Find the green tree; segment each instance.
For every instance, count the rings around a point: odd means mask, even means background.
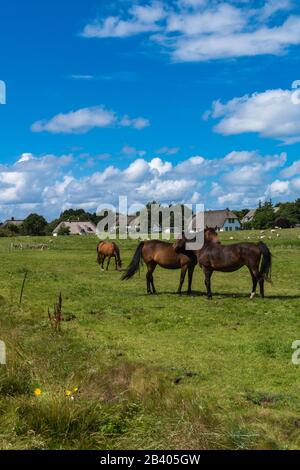
[[[92,221],[96,226],[99,222],[104,216],[99,216],[95,213],[86,212],[84,209],[68,209],[61,213],[59,218],[59,222],[66,221]]]
[[[242,220],[245,215],[249,212],[249,209],[242,209],[240,210],[234,210],[233,213],[236,214],[240,221]]]
[[[47,222],[43,216],[36,214],[30,214],[24,221],[22,227],[23,233],[26,235],[37,236],[41,235],[45,235],[47,224]]]
[[[267,201],[263,204],[260,202],[258,209],[257,209],[253,219],[252,224],[253,228],[258,229],[266,229],[272,227],[273,227],[275,220],[276,217],[274,211],[273,205],[271,201]]]
[[[49,223],[46,228],[45,234],[48,235],[52,235],[52,234],[54,230],[59,224],[60,223],[59,219],[55,219]]]
[[[61,225],[58,231],[58,236],[66,236],[70,235],[70,228],[64,225]]]
[[[12,223],[8,224],[6,228],[7,228],[7,229],[11,234],[13,236],[20,234],[20,227]]]
[[[291,225],[295,225],[299,223],[300,223],[300,200],[298,199],[297,201],[293,202],[289,202],[280,204],[278,212],[276,213],[276,217],[281,219],[285,219],[288,220]]]

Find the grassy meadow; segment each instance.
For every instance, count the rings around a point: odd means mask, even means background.
[[[0,239],[0,340],[5,341],[7,349],[7,366],[0,366],[0,449],[300,449],[300,367],[292,364],[292,342],[300,338],[300,229],[279,231],[280,237],[268,230],[262,235],[258,232],[225,233],[220,236],[224,243],[233,243],[230,239],[258,241],[263,235],[273,254],[273,285],[266,284],[266,299],[249,300],[251,278],[246,268],[232,274],[214,273],[212,283],[214,297],[211,302],[205,298],[202,272],[196,267],[193,285],[194,296],[176,295],[180,272],[157,269],[154,275],[158,296],[146,295],[145,268],[130,281],[122,283],[112,261],[109,272],[101,272],[96,262],[96,237],[79,237]],[[51,311],[61,291],[63,302],[61,331],[54,331],[48,318],[48,307]],[[128,240],[119,242],[124,266],[129,263],[138,242]],[[45,243],[49,249],[10,249],[11,242],[31,245]],[[28,272],[21,306],[18,302],[25,271]],[[42,392],[38,397],[33,393],[37,388]]]

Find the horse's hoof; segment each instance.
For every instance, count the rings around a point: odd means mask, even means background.
[[[253,300],[255,298],[256,294],[257,293],[251,293],[250,298],[250,300]]]

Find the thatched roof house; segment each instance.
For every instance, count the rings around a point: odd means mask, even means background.
[[[247,223],[252,222],[256,212],[256,209],[251,209],[243,218],[241,221],[243,225],[244,224]]]
[[[53,232],[52,231],[53,236],[58,236],[59,233],[61,228],[68,228],[69,230],[69,234],[72,235],[92,235],[96,234],[96,226],[90,221],[62,221],[64,222],[60,222]]]
[[[13,216],[11,219],[7,219],[3,224],[2,227],[6,227],[10,225],[13,225],[19,227],[24,223],[24,220],[20,219],[15,219]]]
[[[204,226],[216,228],[219,231],[233,231],[241,229],[241,225],[239,219],[236,214],[228,209],[223,210],[216,210],[206,211],[204,214]],[[195,217],[192,222],[192,230],[196,230],[196,222]]]

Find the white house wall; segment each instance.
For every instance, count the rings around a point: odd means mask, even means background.
[[[235,221],[230,223],[228,219],[227,219],[224,224],[222,229],[220,230],[223,231],[234,231],[239,230],[241,229],[241,225],[239,221],[236,219],[233,220]]]

